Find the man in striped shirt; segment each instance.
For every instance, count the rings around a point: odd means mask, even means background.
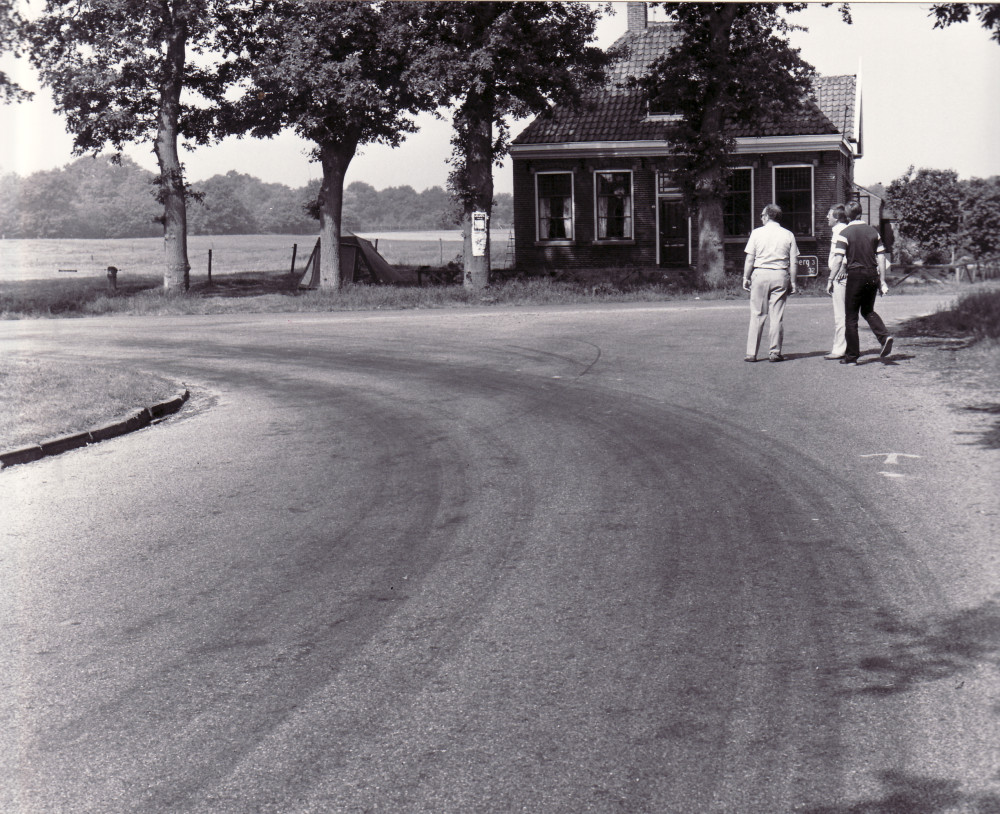
[[[846,212],[850,221],[837,237],[834,249],[834,268],[829,281],[834,284],[846,276],[845,305],[845,324],[846,352],[841,364],[857,364],[860,353],[858,330],[859,315],[865,318],[881,346],[880,357],[887,357],[891,352],[893,341],[880,317],[873,309],[877,295],[888,292],[885,276],[887,268],[885,249],[878,230],[860,220],[862,207],[856,200],[846,204]]]

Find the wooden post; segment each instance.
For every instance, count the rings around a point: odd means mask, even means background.
[[[294,276],[295,272],[295,264],[297,249],[297,244],[293,244],[293,250],[292,255],[290,272],[290,276]]]
[[[208,251],[208,282],[211,286],[212,282],[212,256],[213,252],[211,248]]]
[[[439,239],[439,265],[443,267],[443,239]]]

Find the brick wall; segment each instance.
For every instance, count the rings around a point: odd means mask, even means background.
[[[656,265],[656,169],[666,169],[668,159],[608,159],[598,157],[585,159],[514,159],[513,165],[516,268],[530,272],[549,272],[566,269],[636,267],[648,268]],[[832,235],[825,216],[832,205],[850,200],[853,177],[853,160],[838,151],[787,153],[737,156],[734,163],[747,167],[756,161],[754,173],[753,226],[759,225],[759,211],[772,200],[772,166],[808,164],[813,166],[814,202],[814,236],[797,238],[801,254],[817,256],[823,273]],[[536,240],[535,172],[553,170],[572,172],[574,179],[575,239],[571,245],[540,245]],[[602,170],[631,170],[633,174],[633,202],[634,240],[627,244],[595,244],[594,172]],[[727,239],[725,246],[726,269],[735,274],[742,270],[746,237]],[[697,215],[692,213],[692,263],[697,263]]]

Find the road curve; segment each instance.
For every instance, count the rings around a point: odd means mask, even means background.
[[[892,359],[849,369],[821,359],[829,338],[829,303],[799,300],[789,305],[785,364],[743,364],[745,303],[441,312],[57,321],[0,324],[0,349],[11,352],[122,359],[183,381],[193,397],[176,418],[132,435],[1,472],[0,605],[4,646],[0,809],[18,814],[84,812],[566,812],[898,814],[995,811],[1000,805],[996,662],[1000,641],[994,451],[957,443],[960,420],[933,391],[916,351],[899,341]],[[907,296],[884,305],[889,324],[934,303]]]

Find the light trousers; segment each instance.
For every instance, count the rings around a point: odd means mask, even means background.
[[[755,269],[752,274],[750,292],[750,320],[748,334],[746,356],[756,357],[762,339],[765,321],[769,318],[769,355],[773,356],[781,353],[783,337],[783,312],[790,288],[790,278],[786,272]]]
[[[846,337],[846,278],[840,282],[834,282],[832,297],[834,317],[834,340],[831,355],[836,356],[845,356],[847,346]]]

